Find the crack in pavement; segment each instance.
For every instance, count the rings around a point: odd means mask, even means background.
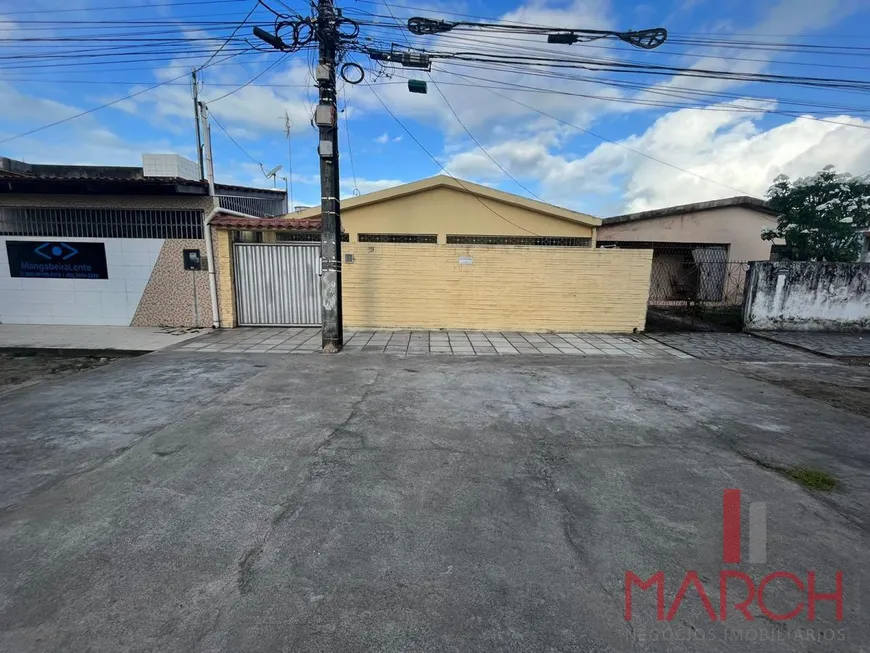
[[[278,525],[286,519],[288,524],[292,524],[302,512],[306,501],[304,494],[314,476],[314,470],[318,463],[318,458],[323,449],[333,442],[336,436],[344,431],[345,427],[358,415],[359,409],[368,397],[372,388],[380,378],[381,369],[377,369],[371,381],[367,383],[359,399],[353,403],[346,418],[333,428],[320,444],[312,450],[310,456],[311,460],[308,465],[306,478],[296,483],[290,496],[278,505],[278,509],[273,514],[266,529],[257,539],[255,544],[244,551],[237,562],[236,585],[240,594],[244,595],[251,592],[255,566]],[[285,517],[292,511],[290,518]]]

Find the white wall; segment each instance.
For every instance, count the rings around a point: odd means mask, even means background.
[[[749,330],[826,331],[870,330],[870,263],[826,263],[781,261],[751,263],[749,285],[744,312],[744,328]]]
[[[104,280],[29,278],[13,278],[10,274],[5,241],[56,241],[62,239],[0,236],[0,323],[27,324],[66,324],[126,326],[130,324],[164,243],[164,239],[133,239],[67,238],[62,242],[102,242],[105,246],[108,274],[109,278]]]

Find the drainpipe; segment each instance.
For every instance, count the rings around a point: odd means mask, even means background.
[[[255,218],[257,217],[243,213],[227,209],[215,208],[204,218],[203,224],[209,280],[209,288],[212,310],[213,328],[219,328],[221,327],[218,303],[216,269],[210,224],[215,216],[219,214],[223,214],[237,217],[250,218]]]

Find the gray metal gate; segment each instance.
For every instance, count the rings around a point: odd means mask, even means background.
[[[321,322],[321,312],[319,266],[320,244],[273,243],[253,244],[235,243],[234,248],[235,286],[238,322],[239,326],[319,326]]]

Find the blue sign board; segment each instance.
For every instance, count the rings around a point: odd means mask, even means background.
[[[11,277],[78,279],[108,279],[108,274],[104,242],[13,241],[6,241],[6,247]]]

